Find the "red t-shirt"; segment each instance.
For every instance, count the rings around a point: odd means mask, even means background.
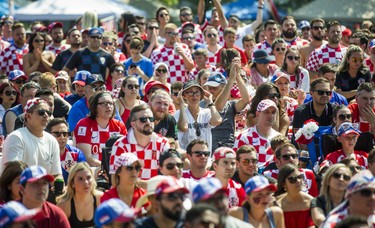
[[[352,123],[360,123],[360,129],[358,129],[362,132],[366,132],[371,131],[371,128],[368,122],[364,121],[361,121],[360,116],[358,105],[357,103],[352,103],[354,104],[351,104],[347,107],[350,109],[352,116]],[[375,111],[375,106],[373,109],[374,113]]]
[[[347,157],[347,155],[342,151],[344,150],[340,149],[331,153],[326,156],[325,161],[327,161],[330,163],[335,164],[339,162],[343,159]],[[355,159],[359,165],[363,167],[363,168],[367,168],[368,164],[367,158],[369,154],[363,151],[354,151],[354,155]],[[324,164],[325,164],[325,162],[321,163]]]
[[[120,199],[118,192],[116,187],[112,187],[112,188],[108,190],[105,192],[104,193],[100,199],[101,204],[102,203],[112,198],[116,198]],[[134,208],[135,208],[137,202],[140,197],[146,194],[146,191],[143,189],[139,187],[135,187],[134,190],[131,204],[127,206]],[[151,203],[149,202],[144,205],[145,209]]]

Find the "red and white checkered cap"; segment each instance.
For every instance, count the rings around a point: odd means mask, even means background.
[[[213,154],[214,161],[217,161],[223,158],[236,158],[236,154],[234,150],[228,147],[218,147],[214,152],[214,156]]]
[[[26,106],[24,107],[24,111],[25,113],[32,108],[32,107],[41,103],[44,103],[48,105],[48,104],[45,100],[38,98],[35,98],[28,100]]]
[[[131,153],[124,153],[119,156],[115,156],[114,163],[118,168],[124,166],[131,166],[134,162],[138,162],[141,166],[143,166],[143,162],[140,160],[139,160],[137,156]]]
[[[275,102],[271,100],[267,99],[266,99],[264,100],[263,100],[259,103],[257,107],[257,111],[260,112],[264,111],[269,108],[271,107],[275,107],[273,108],[278,109]]]

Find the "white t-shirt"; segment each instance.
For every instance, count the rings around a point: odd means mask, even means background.
[[[34,135],[25,127],[24,127],[10,133],[5,140],[3,147],[3,158],[2,162],[4,168],[4,164],[10,161],[14,161],[19,160],[25,162],[29,166],[35,165],[40,166],[46,169],[47,173],[51,175],[55,175],[62,174],[60,162],[60,152],[58,143],[56,139],[50,134],[46,132],[43,132],[43,137],[39,138]]]
[[[195,139],[201,139],[207,142],[209,146],[209,151],[211,151],[212,147],[212,137],[211,130],[213,127],[210,123],[211,117],[211,113],[210,109],[206,108],[200,108],[199,111],[197,119],[196,124],[194,118],[186,106],[185,110],[188,126],[188,131],[184,132],[180,131],[178,131],[178,137],[179,143],[182,149],[186,150],[187,147],[190,142]],[[174,117],[178,123],[178,121],[180,113],[180,109],[175,113]],[[196,125],[199,127],[200,135],[199,137],[197,134]]]

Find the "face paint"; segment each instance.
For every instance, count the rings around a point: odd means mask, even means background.
[[[255,197],[254,199],[253,197],[253,201],[255,204],[259,204],[261,200],[261,197]]]

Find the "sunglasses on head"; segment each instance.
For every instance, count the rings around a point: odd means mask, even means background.
[[[8,96],[17,96],[18,92],[16,91],[5,91],[5,95]]]
[[[249,165],[250,163],[254,165],[257,164],[258,160],[259,159],[253,159],[255,158],[251,159],[243,159],[242,162],[244,165]]]
[[[357,57],[352,57],[352,62],[355,63],[359,62],[363,62],[363,58]]]
[[[41,110],[37,110],[38,115],[40,116],[44,116],[46,114],[49,116],[53,115],[52,114],[52,112],[48,110],[47,110],[39,109]]]
[[[135,89],[139,89],[140,86],[136,84],[128,84],[126,85],[129,90]]]
[[[318,93],[318,95],[323,96],[321,95],[331,96],[332,95],[332,91],[327,91],[319,90],[315,90],[313,91]]]
[[[126,166],[126,170],[130,172],[134,170],[137,172],[139,172],[141,170],[141,166],[140,165],[137,165],[133,166]]]
[[[280,98],[280,94],[278,93],[272,93],[267,95],[269,99]]]
[[[210,151],[196,151],[192,152],[193,155],[194,153],[196,157],[200,157],[203,156],[208,157],[210,155]]]
[[[336,179],[340,179],[342,176],[345,181],[348,181],[352,178],[348,175],[339,173],[334,173],[333,172],[332,177]]]
[[[146,123],[147,121],[147,120],[151,122],[154,122],[155,120],[155,118],[153,117],[140,117],[134,121],[138,120],[142,123]]]
[[[156,71],[159,73],[166,73],[169,72],[165,69],[157,69]]]
[[[207,34],[207,36],[208,38],[217,37],[217,34]]]
[[[285,52],[284,51],[287,49],[283,47],[284,48],[276,48],[274,49],[278,52],[281,51]]]
[[[164,198],[169,201],[174,201],[178,199],[181,199],[179,200],[184,201],[186,199],[186,195],[185,194],[177,193],[170,193],[168,194],[164,197]]]
[[[338,118],[340,121],[345,121],[347,119],[351,119],[352,118],[352,114],[340,114],[339,113]]]
[[[196,136],[199,137],[201,136],[201,132],[199,124],[196,122],[193,124],[193,126],[195,130]]]
[[[299,61],[300,59],[300,57],[298,56],[287,56],[288,60],[293,61],[291,60]]]
[[[45,41],[42,39],[34,39],[34,42],[39,43],[43,43]]]
[[[164,166],[169,170],[171,170],[175,168],[176,167],[179,169],[183,168],[183,163],[169,163]]]
[[[373,195],[374,193],[375,195],[375,190],[371,189],[363,189],[359,191],[360,195],[364,197],[369,197]]]
[[[298,181],[296,180],[300,180],[304,179],[304,175],[302,174],[301,174],[297,176],[292,176],[287,178],[287,180],[292,184],[294,184]]]
[[[50,133],[56,137],[60,137],[62,134],[65,138],[66,137],[69,135],[69,132],[52,132]]]

